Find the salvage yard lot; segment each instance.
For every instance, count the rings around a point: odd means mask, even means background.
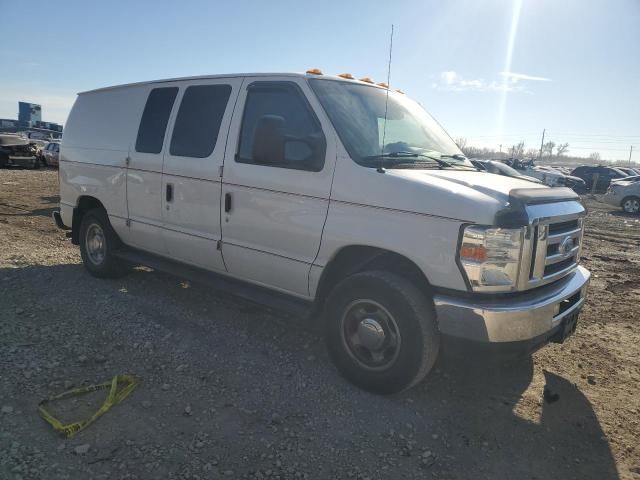
[[[138,267],[118,280],[98,280],[88,275],[81,264],[79,252],[52,223],[51,213],[57,205],[57,171],[0,170],[0,465],[0,479],[155,479],[266,478],[609,479],[639,479],[640,473],[640,219],[589,199],[583,264],[593,272],[590,294],[575,336],[563,345],[551,345],[533,355],[533,360],[443,358],[425,382],[399,395],[384,397],[365,393],[341,378],[329,361],[317,326],[265,310],[182,279]],[[104,382],[121,373],[133,374],[141,382],[132,395],[74,438],[65,440],[37,415],[37,402],[66,388]],[[550,404],[542,398],[545,384],[560,397]],[[69,405],[87,412],[87,399]]]

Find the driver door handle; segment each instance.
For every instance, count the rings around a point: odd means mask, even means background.
[[[173,184],[169,183],[167,183],[166,186],[166,201],[169,203],[171,203],[173,199]]]
[[[226,193],[225,195],[224,206],[225,212],[229,213],[232,207],[232,200],[231,193]]]

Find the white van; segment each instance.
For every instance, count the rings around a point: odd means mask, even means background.
[[[590,275],[579,263],[585,209],[572,191],[477,171],[445,132],[422,107],[402,93],[345,75],[328,77],[313,69],[305,74],[234,74],[157,81],[105,88],[79,94],[68,119],[60,155],[60,211],[54,215],[59,227],[70,229],[72,241],[80,246],[85,267],[96,277],[115,275],[122,260],[176,272],[271,306],[317,314],[325,323],[329,352],[341,372],[358,386],[381,393],[397,392],[419,382],[434,365],[443,338],[530,350],[550,341],[562,341],[574,331]]]

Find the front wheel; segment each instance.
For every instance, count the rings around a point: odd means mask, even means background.
[[[438,356],[440,339],[432,304],[424,294],[409,281],[397,275],[383,271],[370,271],[356,274],[348,277],[338,284],[327,300],[326,316],[326,340],[331,357],[343,376],[363,389],[377,393],[389,394],[398,392],[417,384],[431,370]]]
[[[624,199],[622,203],[622,207],[625,212],[631,214],[636,214],[640,212],[640,198],[633,196]]]
[[[121,262],[114,256],[113,252],[118,246],[119,240],[111,226],[105,211],[101,209],[95,209],[88,212],[83,216],[80,228],[80,247],[81,255],[84,265],[91,275],[102,278],[108,278],[118,276],[121,272]]]

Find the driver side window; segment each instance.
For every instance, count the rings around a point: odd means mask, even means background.
[[[248,88],[243,117],[238,152],[235,159],[239,163],[246,163],[267,166],[320,172],[324,165],[326,145],[320,124],[298,86],[291,82],[253,82]]]

